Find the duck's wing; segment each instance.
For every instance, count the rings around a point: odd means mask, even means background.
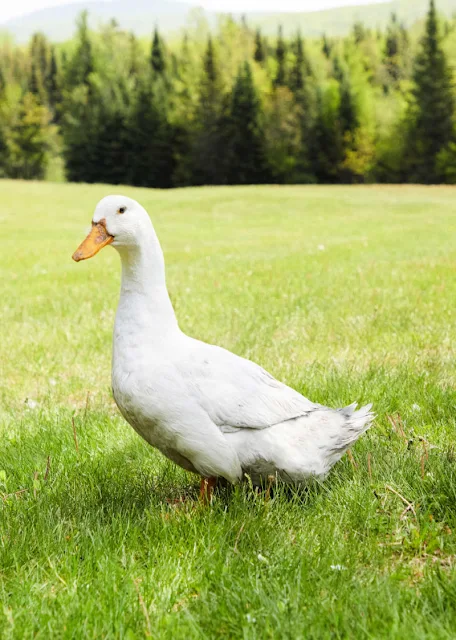
[[[258,365],[253,362],[240,357],[222,348],[195,341],[185,358],[179,360],[177,366],[192,396],[210,417],[212,421],[224,431],[243,428],[256,429],[264,429],[280,423],[300,417],[320,407],[289,387],[280,382]]]

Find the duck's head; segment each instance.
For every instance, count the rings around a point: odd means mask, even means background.
[[[90,258],[100,251],[105,246],[111,244],[117,248],[138,246],[145,232],[151,228],[151,221],[145,209],[137,202],[130,198],[118,195],[104,197],[97,205],[93,217],[91,231],[72,256],[76,262]]]

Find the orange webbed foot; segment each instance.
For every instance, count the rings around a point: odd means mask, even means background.
[[[207,478],[202,477],[200,487],[200,501],[206,505],[211,504],[214,490],[215,486],[216,486],[217,480],[215,477]]]

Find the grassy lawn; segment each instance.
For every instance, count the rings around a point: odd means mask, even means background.
[[[456,621],[456,322],[456,188],[290,187],[195,189],[159,192],[128,188],[1,182],[0,251],[0,638],[294,638],[455,638]],[[150,212],[166,254],[169,289],[183,330],[255,360],[309,398],[331,406],[373,402],[378,416],[373,428],[353,449],[353,463],[345,456],[325,484],[295,494],[278,487],[270,502],[245,487],[219,492],[211,509],[197,506],[197,478],[178,469],[145,444],[120,417],[110,395],[111,334],[120,280],[119,256],[109,247],[91,261],[75,265],[70,256],[83,238],[99,198],[119,191],[139,200]],[[189,499],[177,507],[172,501],[182,495]]]

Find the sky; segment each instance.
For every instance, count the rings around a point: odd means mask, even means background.
[[[376,0],[185,0],[193,5],[203,6],[208,9],[220,10],[243,11],[259,10],[280,11],[300,11],[324,9],[338,6],[370,4]],[[73,0],[14,0],[14,2],[4,0],[0,0],[0,24],[9,19],[44,8],[61,4],[69,4]]]

